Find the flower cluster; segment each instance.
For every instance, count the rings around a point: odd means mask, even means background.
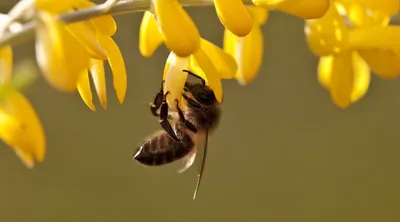
[[[389,25],[390,17],[398,13],[400,1],[394,0],[376,1],[354,0],[335,0],[325,15],[318,19],[310,20],[306,21],[305,30],[308,43],[311,50],[314,54],[320,57],[318,69],[318,79],[321,85],[329,91],[332,99],[338,107],[345,108],[357,101],[364,96],[369,87],[371,71],[378,76],[382,78],[395,78],[400,72],[400,52],[397,47],[399,43],[400,33],[400,27]]]
[[[143,56],[150,57],[163,42],[171,52],[166,63],[164,71],[165,86],[163,90],[171,92],[167,99],[170,105],[176,99],[180,100],[184,83],[188,74],[181,71],[187,69],[206,79],[207,83],[214,91],[218,101],[222,102],[222,88],[221,79],[236,79],[243,85],[250,83],[256,76],[262,63],[263,51],[263,38],[261,29],[268,19],[268,10],[278,10],[306,19],[312,19],[319,18],[325,14],[330,4],[330,0],[317,0],[313,1],[305,0],[286,0],[281,1],[271,0],[253,0],[250,6],[245,5],[242,0],[217,0],[213,1],[218,18],[225,28],[223,49],[202,38],[193,21],[183,9],[177,0],[152,0],[150,9],[144,13],[140,29],[139,49]]]
[[[88,0],[22,0],[8,13],[0,16],[0,138],[8,144],[28,167],[33,167],[34,163],[43,161],[45,154],[45,138],[43,128],[37,115],[32,106],[19,90],[14,79],[12,45],[3,43],[13,35],[27,33],[30,29],[34,31],[37,64],[45,80],[57,90],[69,93],[78,93],[89,108],[95,110],[89,75],[92,80],[102,108],[106,108],[107,102],[104,65],[106,61],[111,68],[114,86],[118,100],[122,103],[126,94],[127,82],[124,60],[120,50],[112,37],[118,28],[111,14],[126,10],[124,6],[140,5],[142,11],[144,3],[148,3],[148,7],[143,16],[140,28],[139,45],[140,53],[145,57],[151,57],[160,45],[164,44],[170,51],[163,72],[159,75],[165,82],[164,90],[170,93],[167,99],[172,109],[176,108],[173,100],[182,98],[184,84],[188,76],[183,70],[188,70],[202,77],[214,92],[219,103],[223,97],[221,79],[236,79],[242,86],[251,83],[257,75],[263,60],[263,44],[262,26],[266,24],[270,11],[277,10],[305,20],[305,33],[308,45],[312,53],[319,57],[318,78],[320,84],[328,90],[334,103],[344,109],[361,98],[367,93],[371,72],[383,78],[395,78],[400,72],[400,51],[397,46],[400,35],[400,28],[389,24],[391,17],[399,11],[399,0],[372,1],[362,0],[123,0],[108,0],[100,6]],[[225,28],[223,46],[219,47],[201,36],[194,22],[181,5],[182,1],[187,5],[213,5],[219,20]],[[65,20],[65,15],[78,15],[75,19]]]
[[[60,13],[71,12],[96,5],[88,0],[69,0],[61,1],[39,0],[23,0],[6,15],[2,15],[4,18],[2,28],[3,33],[12,32],[20,28],[20,24],[14,21],[30,14],[37,25],[35,32],[35,46],[37,63],[44,78],[51,86],[60,91],[72,93],[78,91],[83,100],[91,110],[95,110],[92,100],[92,92],[90,86],[89,73],[92,79],[101,104],[106,109],[107,103],[104,64],[107,60],[112,70],[114,86],[119,102],[123,102],[127,86],[126,72],[123,58],[118,46],[111,37],[116,31],[117,27],[113,17],[109,15],[93,18],[89,20],[67,24],[56,18]],[[0,136],[18,155],[29,168],[33,167],[35,162],[43,161],[46,149],[44,131],[39,119],[32,106],[22,94],[13,88],[2,101],[0,111]],[[11,44],[0,48],[0,74],[1,84],[5,84],[11,80],[13,63],[12,50]]]

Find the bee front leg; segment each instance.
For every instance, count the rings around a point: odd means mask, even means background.
[[[180,109],[178,100],[177,99],[175,100],[178,112],[179,117],[181,122],[185,124],[186,127],[190,130],[195,133],[197,132],[197,129],[192,123],[185,119],[184,115],[181,109]]]
[[[188,73],[188,74],[193,76],[201,80],[203,86],[205,86],[205,80],[201,77],[188,70],[181,70],[184,72]]]
[[[175,133],[171,125],[168,120],[168,104],[166,100],[166,96],[170,93],[168,91],[164,96],[162,101],[160,113],[160,124],[162,127],[175,141],[179,142],[180,140]]]
[[[154,116],[159,117],[160,115],[158,111],[162,104],[164,95],[163,94],[163,87],[165,80],[163,80],[161,84],[161,88],[159,92],[155,95],[153,103],[151,103],[150,108],[151,111]]]

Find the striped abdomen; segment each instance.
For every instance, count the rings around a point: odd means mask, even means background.
[[[145,165],[150,165],[152,166],[161,165],[173,162],[186,156],[194,148],[194,144],[192,140],[189,136],[185,134],[181,135],[181,141],[177,142],[170,137],[166,131],[160,131],[142,144],[137,150],[134,155],[134,159],[139,162]]]

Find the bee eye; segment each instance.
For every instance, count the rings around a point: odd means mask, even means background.
[[[204,93],[202,93],[199,95],[199,99],[203,101],[205,101],[209,100],[209,96]]]

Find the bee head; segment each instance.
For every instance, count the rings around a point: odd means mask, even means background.
[[[212,89],[208,86],[201,83],[186,83],[185,86],[184,91],[191,93],[194,99],[198,102],[203,105],[212,105],[216,103],[217,103],[217,101],[214,93]]]

